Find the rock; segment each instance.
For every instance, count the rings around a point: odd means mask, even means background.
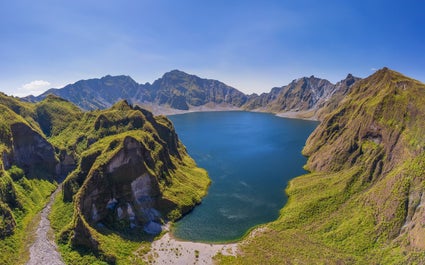
[[[144,231],[149,234],[154,235],[160,234],[162,231],[162,226],[155,222],[151,221],[144,226]]]
[[[14,164],[23,169],[28,177],[33,177],[53,179],[58,175],[60,170],[58,166],[59,162],[55,156],[54,148],[46,139],[26,124],[18,122],[11,125],[11,129],[13,146],[13,156]]]

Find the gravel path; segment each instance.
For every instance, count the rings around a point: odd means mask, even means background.
[[[49,202],[41,212],[41,219],[36,231],[36,238],[35,242],[31,245],[30,250],[30,260],[25,264],[30,265],[65,265],[62,259],[60,254],[57,249],[56,243],[54,241],[53,234],[48,217],[55,197],[62,190],[60,185],[56,190],[51,196]]]

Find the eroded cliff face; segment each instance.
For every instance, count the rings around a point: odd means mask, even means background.
[[[171,122],[164,116],[154,117],[151,113],[137,107],[130,106],[126,101],[118,103],[109,110],[87,113],[85,119],[90,121],[91,125],[84,124],[85,133],[84,137],[75,134],[75,141],[69,141],[72,149],[78,149],[77,146],[85,146],[86,150],[81,153],[77,169],[71,173],[63,183],[63,190],[64,200],[76,204],[73,224],[62,235],[71,240],[73,246],[83,246],[97,252],[101,252],[102,246],[100,238],[105,231],[116,233],[157,234],[161,232],[161,225],[168,220],[175,220],[194,207],[206,193],[209,182],[206,172],[198,168],[192,159],[188,156],[184,147],[180,142]]]
[[[52,181],[57,179],[58,166],[59,162],[55,154],[53,146],[47,141],[37,124],[33,121],[31,110],[27,105],[20,104],[16,99],[0,94],[0,238],[13,235],[17,229],[21,229],[26,225],[18,222],[31,210],[28,206],[31,202],[33,206],[42,201],[39,197],[42,191],[31,185],[41,179]],[[21,217],[16,219],[17,215]]]
[[[47,178],[53,180],[60,174],[59,162],[55,155],[53,146],[41,135],[35,131],[25,123],[15,123],[11,125],[12,148],[12,155],[5,159],[4,160],[6,168],[13,164],[17,165],[25,171],[29,177]]]
[[[66,225],[61,224],[61,242],[74,251],[88,252],[105,262],[114,263],[118,255],[107,242],[111,233],[118,242],[124,242],[126,237],[141,241],[151,234],[155,235],[161,232],[161,224],[168,220],[175,220],[198,204],[205,195],[210,181],[205,170],[200,169],[188,155],[179,140],[171,122],[164,116],[154,117],[150,112],[130,105],[125,101],[118,102],[111,109],[84,112],[69,102],[55,96],[47,96],[43,101],[36,104],[24,103],[0,93],[0,238],[12,236],[17,236],[8,247],[18,249],[22,246],[20,241],[28,224],[22,221],[33,217],[58,182],[67,176],[63,184],[63,201],[58,203],[66,209],[60,216],[68,220]],[[0,249],[1,254],[8,250]]]
[[[162,215],[158,206],[158,202],[161,198],[158,180],[150,174],[146,167],[146,162],[152,159],[148,151],[142,144],[132,137],[128,137],[124,139],[123,147],[101,168],[92,173],[92,176],[86,184],[84,193],[80,195],[80,208],[87,221],[95,225],[100,226],[105,225],[112,228],[120,229],[142,227],[149,232],[158,233],[161,231],[160,224]],[[147,225],[151,222],[155,222],[157,229],[151,232]]]

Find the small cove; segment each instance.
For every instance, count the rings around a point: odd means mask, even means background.
[[[202,112],[168,116],[173,122],[179,137],[187,148],[188,152],[195,160],[199,166],[207,170],[212,181],[208,194],[194,210],[175,224],[173,234],[177,239],[202,242],[219,242],[235,240],[241,237],[253,226],[274,220],[278,217],[279,211],[284,205],[287,199],[284,190],[289,180],[306,172],[302,168],[306,161],[301,152],[307,138],[319,122],[276,117],[272,114],[232,111],[230,112]]]

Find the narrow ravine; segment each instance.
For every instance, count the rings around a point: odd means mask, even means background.
[[[56,243],[54,242],[53,233],[48,217],[50,213],[53,202],[57,194],[61,192],[62,186],[60,185],[51,195],[48,203],[45,207],[40,214],[41,215],[39,224],[36,231],[36,237],[35,242],[31,245],[30,250],[30,260],[25,264],[30,265],[66,265],[63,261],[59,252],[58,252]]]

